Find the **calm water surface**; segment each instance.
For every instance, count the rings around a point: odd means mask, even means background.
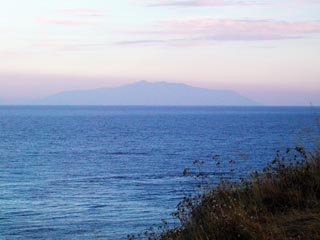
[[[221,161],[236,160],[236,175],[247,174],[250,169],[260,169],[273,158],[277,149],[296,145],[297,141],[302,141],[307,128],[314,125],[320,109],[313,107],[276,107],[252,107],[248,108],[234,107],[20,107],[0,107],[0,239],[125,239],[127,234],[139,232],[152,224],[158,224],[161,218],[168,218],[183,194],[191,189],[191,179],[182,177],[181,171],[196,159],[211,161],[213,154],[221,154]]]

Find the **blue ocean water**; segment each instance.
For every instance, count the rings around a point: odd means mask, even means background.
[[[304,140],[306,135],[310,135],[308,128],[314,126],[320,108],[310,107],[125,107],[33,107],[19,106],[11,107],[1,106],[0,114],[0,239],[125,239],[128,233],[137,233],[151,225],[160,223],[161,218],[169,218],[183,194],[190,190],[192,180],[182,176],[182,171],[196,159],[211,161],[213,154],[219,154],[222,161],[236,160],[236,175],[246,174],[253,169],[262,169],[275,155],[275,151],[282,148],[291,147]]]

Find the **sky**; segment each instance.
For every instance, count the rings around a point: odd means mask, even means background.
[[[235,90],[241,94],[266,105],[320,105],[320,0],[89,0],[57,0],[53,1],[33,0],[1,0],[0,17],[0,98],[10,101],[28,98],[39,98],[66,90],[93,89],[103,87],[112,87],[141,80],[179,82],[198,87]]]

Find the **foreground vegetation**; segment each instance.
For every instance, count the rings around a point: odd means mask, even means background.
[[[320,239],[320,147],[309,152],[299,146],[293,149],[288,149],[282,153],[278,151],[275,158],[262,172],[253,172],[249,178],[243,178],[239,181],[226,181],[221,178],[220,182],[216,187],[203,190],[197,195],[185,197],[179,204],[177,210],[173,215],[178,221],[176,227],[172,226],[165,221],[156,229],[151,228],[144,233],[138,235],[138,238],[149,239],[205,240],[248,239]],[[197,176],[203,180],[207,177],[205,173],[200,172]],[[200,161],[195,161],[195,164],[204,164]],[[189,169],[185,169],[184,174],[188,174]],[[129,236],[128,239],[135,239],[135,236]],[[202,180],[202,186],[207,183]],[[217,165],[221,164],[217,160]]]

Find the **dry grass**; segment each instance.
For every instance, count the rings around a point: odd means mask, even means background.
[[[190,197],[186,197],[179,203],[177,211],[173,215],[179,222],[178,228],[170,228],[166,222],[156,230],[152,230],[138,236],[138,238],[151,239],[201,240],[248,239],[320,239],[320,159],[319,148],[307,153],[301,146],[294,149],[289,149],[283,154],[278,152],[275,159],[260,173],[256,172],[252,173],[250,178],[235,182],[221,181],[219,185],[203,193]],[[130,240],[135,238],[131,235]]]

